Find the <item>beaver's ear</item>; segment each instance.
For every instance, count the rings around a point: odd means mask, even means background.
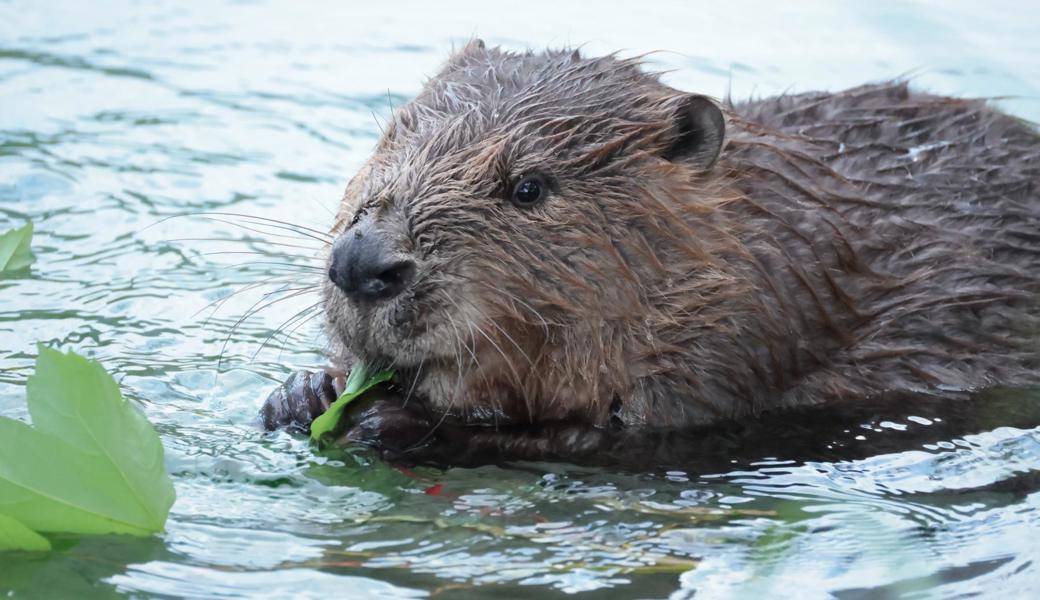
[[[725,120],[721,111],[717,105],[706,97],[701,95],[687,95],[682,98],[673,114],[675,133],[671,144],[663,153],[664,158],[671,161],[680,160],[691,163],[700,170],[708,170],[714,165],[720,153],[725,133]]]
[[[454,72],[473,64],[474,60],[482,54],[486,53],[486,46],[482,39],[477,38],[473,38],[462,47],[457,49],[453,49],[451,54],[438,75],[446,75]]]
[[[486,52],[486,44],[482,39],[476,38],[472,38],[462,47],[453,51],[449,59],[449,63],[456,63],[463,62],[466,58]]]

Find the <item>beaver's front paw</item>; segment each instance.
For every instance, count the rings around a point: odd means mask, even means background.
[[[376,449],[387,459],[401,459],[418,452],[432,443],[436,427],[424,409],[416,401],[410,404],[403,402],[401,398],[385,392],[384,390],[377,389],[361,402],[347,407],[347,418],[351,425],[341,439],[341,443],[360,443]]]
[[[327,369],[321,372],[298,371],[293,374],[280,386],[273,391],[266,400],[260,412],[260,420],[263,427],[268,430],[285,429],[296,432],[308,433],[312,421],[326,411],[329,405],[337,399],[345,387],[345,375],[342,371]]]

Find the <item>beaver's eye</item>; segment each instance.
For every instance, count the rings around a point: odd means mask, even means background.
[[[543,200],[547,192],[546,184],[538,176],[529,176],[520,180],[513,189],[511,198],[513,203],[517,206],[523,208],[528,208],[533,206]]]

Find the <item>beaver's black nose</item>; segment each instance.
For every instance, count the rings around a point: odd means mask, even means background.
[[[389,244],[383,235],[367,224],[359,223],[342,235],[334,244],[329,276],[333,283],[355,301],[370,302],[385,300],[396,296],[402,292],[410,282],[415,271],[415,263],[392,252]]]

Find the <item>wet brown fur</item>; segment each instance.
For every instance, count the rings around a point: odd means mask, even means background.
[[[364,217],[419,264],[415,283],[401,296],[378,306],[356,306],[329,282],[325,290],[328,328],[346,363],[355,357],[397,368],[404,389],[437,409],[471,421],[493,423],[562,421],[668,427],[708,423],[777,408],[860,399],[887,390],[967,389],[1040,383],[1040,144],[1035,128],[977,101],[912,93],[904,82],[878,83],[841,92],[791,95],[725,106],[726,144],[716,164],[705,172],[696,167],[702,157],[669,160],[678,107],[688,95],[663,85],[635,59],[581,57],[575,52],[510,53],[475,42],[458,52],[413,101],[396,111],[374,154],[348,186],[333,233],[340,234]],[[554,185],[545,204],[525,210],[508,202],[510,185],[531,171],[545,173]]]

